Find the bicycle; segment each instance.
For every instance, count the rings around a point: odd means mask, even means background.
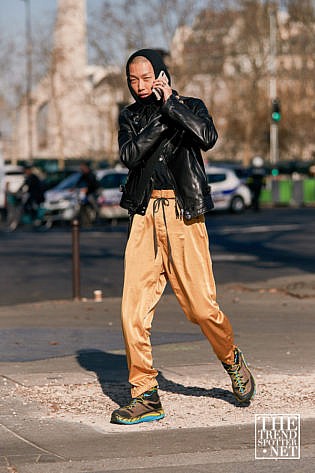
[[[38,229],[51,229],[52,223],[43,206],[33,201],[29,201],[29,193],[20,190],[14,193],[8,191],[6,196],[7,204],[7,212],[6,223],[8,231],[12,232],[16,230],[20,224],[27,225],[32,225],[33,228]]]

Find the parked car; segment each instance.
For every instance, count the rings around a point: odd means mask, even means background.
[[[78,210],[77,199],[77,194],[74,190],[78,183],[80,176],[80,172],[75,172],[63,180],[53,188],[45,192],[45,201],[43,205],[46,211],[50,216],[53,221],[71,221],[77,214]]]
[[[100,179],[100,194],[97,201],[99,208],[99,217],[106,219],[116,219],[128,217],[128,211],[119,206],[121,198],[121,187],[125,184],[128,172],[127,168],[118,168],[120,169],[102,170],[103,175]]]
[[[75,172],[62,181],[56,186],[45,193],[45,197],[44,208],[54,221],[70,221],[77,216],[80,205],[80,189],[78,189],[78,182],[81,175],[80,172]],[[121,196],[120,187],[124,182],[127,176],[127,169],[105,169],[96,171],[96,176],[100,184],[100,188],[98,192],[97,202],[99,209],[99,217],[106,219],[110,219],[126,217],[128,213],[119,206]]]
[[[234,169],[222,166],[209,166],[205,168],[208,179],[208,182],[211,187],[213,200],[215,205],[215,210],[228,210],[233,213],[240,213],[242,212],[251,205],[251,194],[249,188],[244,183],[242,179],[238,177],[236,172]]]
[[[69,169],[63,169],[65,170],[61,171],[48,172],[42,181],[44,190],[47,191],[52,189],[56,187],[57,185],[68,177],[76,171]]]

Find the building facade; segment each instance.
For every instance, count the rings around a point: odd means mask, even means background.
[[[219,132],[219,140],[209,159],[239,160],[248,165],[253,156],[258,154],[269,160],[270,140],[271,105],[269,90],[270,80],[270,47],[268,6],[263,2],[244,2],[244,10],[206,10],[199,15],[191,26],[181,26],[175,33],[167,62],[174,78],[174,84],[181,94],[201,97],[209,108]],[[32,158],[51,159],[58,160],[61,168],[68,159],[90,158],[96,160],[114,162],[118,158],[117,139],[117,120],[120,108],[130,97],[120,68],[88,65],[87,59],[86,9],[85,0],[59,0],[53,47],[50,57],[50,65],[47,73],[32,92],[31,118]],[[287,13],[277,12],[277,92],[281,103],[282,117],[279,126],[280,159],[299,159],[310,160],[315,158],[314,126],[315,94],[315,58],[314,39],[315,23],[312,19],[308,24],[291,18]],[[29,159],[28,116],[26,99],[18,109],[17,125],[13,139],[14,149],[13,155],[17,160]]]
[[[31,121],[28,117],[27,102],[26,97],[18,111],[15,139],[15,160],[49,159],[58,161],[61,169],[70,160],[83,158],[113,161],[117,158],[117,149],[116,126],[120,103],[123,102],[123,91],[121,85],[121,70],[117,67],[106,67],[88,65],[87,55],[86,7],[85,0],[59,0],[54,34],[53,47],[51,52],[48,71],[33,90],[31,96]],[[31,134],[27,131],[31,125]],[[29,135],[32,141],[30,146]]]

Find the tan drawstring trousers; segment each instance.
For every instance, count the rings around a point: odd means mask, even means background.
[[[211,345],[219,360],[229,364],[234,362],[234,345],[232,328],[228,319],[220,309],[216,299],[216,291],[209,249],[208,237],[203,216],[187,221],[176,217],[176,204],[174,192],[170,190],[159,191],[155,190],[152,194],[145,216],[135,215],[125,253],[125,269],[122,305],[122,322],[129,372],[129,381],[132,387],[131,396],[135,397],[157,385],[156,377],[158,373],[153,367],[152,350],[150,339],[151,326],[155,310],[168,280],[187,318],[192,322],[198,324]]]

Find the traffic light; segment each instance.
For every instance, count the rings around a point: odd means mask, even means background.
[[[280,101],[277,99],[273,99],[272,102],[272,114],[271,114],[273,122],[277,123],[278,122],[279,122],[281,118],[281,114]]]

